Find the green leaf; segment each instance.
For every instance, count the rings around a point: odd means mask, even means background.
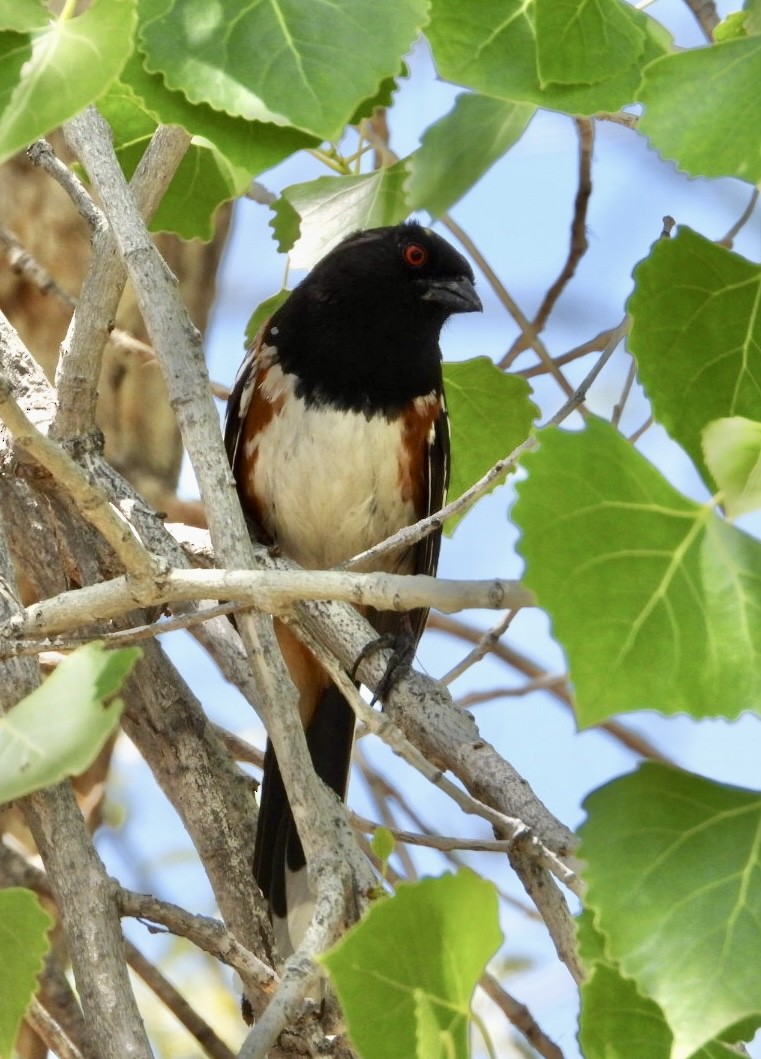
[[[278,292],[261,302],[254,311],[247,324],[245,334],[247,347],[253,342],[261,327],[288,298],[292,294],[290,290],[283,288]]]
[[[453,1026],[447,1026],[446,1014],[437,1009],[423,990],[417,989],[413,993],[415,1007],[416,1041],[414,1055],[420,1059],[455,1059],[459,1057],[468,1059],[469,1055],[466,1042],[463,1042],[458,1024],[459,1020],[455,1019]]]
[[[347,1020],[350,1037],[364,1059],[397,1059],[401,1056],[429,1059],[440,1053],[440,1040],[452,1046],[442,1054],[448,1057],[467,1057],[467,1032],[470,998],[483,969],[502,941],[497,918],[497,895],[493,886],[466,869],[455,874],[399,886],[396,895],[373,905],[361,922],[320,959],[330,973]],[[434,1051],[420,1051],[419,1041],[434,1042]]]
[[[695,716],[737,716],[745,709],[758,709],[761,702],[761,544],[720,519],[708,505],[700,506],[684,498],[608,424],[590,417],[585,430],[574,434],[552,429],[541,431],[539,451],[524,458],[528,479],[519,485],[513,516],[523,535],[519,547],[526,561],[525,583],[550,615],[555,633],[568,655],[579,724],[588,727],[624,710],[655,709],[669,715],[683,711]]]
[[[0,1059],[11,1059],[15,1040],[22,1019],[34,994],[44,958],[50,947],[48,933],[53,923],[51,917],[41,906],[36,896],[29,889],[9,888],[0,891],[0,995],[2,999],[0,1006]]]
[[[617,109],[637,99],[642,67],[670,50],[670,37],[660,25],[643,13],[623,4],[618,5],[619,17],[629,22],[631,38],[640,32],[643,36],[642,54],[632,63],[616,69],[611,76],[593,83],[599,75],[599,56],[590,49],[584,56],[585,78],[578,84],[541,84],[537,65],[537,29],[535,25],[536,0],[482,0],[478,4],[452,0],[432,0],[431,21],[425,32],[431,44],[438,72],[445,79],[497,98],[530,102],[549,109],[584,115]],[[546,56],[554,49],[561,50],[566,28],[552,21],[543,25],[542,54]]]
[[[680,227],[677,237],[657,241],[650,256],[638,265],[634,274],[636,287],[627,307],[633,319],[628,344],[637,361],[639,377],[651,401],[656,418],[705,474],[702,446],[702,431],[711,420],[740,415],[761,422],[761,268],[688,229]]]
[[[42,5],[41,0],[8,0],[0,8],[0,31],[11,31],[19,33],[26,33],[46,26],[50,21],[52,16],[49,10]]]
[[[288,253],[298,240],[300,231],[300,217],[297,211],[282,194],[272,206],[272,215],[269,224],[273,231],[273,237],[280,253]]]
[[[371,847],[372,851],[384,867],[393,853],[395,848],[395,840],[392,832],[387,827],[379,827],[375,832],[371,841]]]
[[[761,0],[746,0],[743,6],[744,22],[745,31],[749,34],[761,34]]]
[[[744,24],[746,16],[745,11],[731,12],[724,20],[717,25],[713,31],[713,37],[716,42],[735,39],[748,36]]]
[[[579,1044],[585,1059],[670,1059],[673,1037],[658,1005],[652,1000],[640,994],[634,982],[625,978],[611,965],[601,964],[596,967],[591,977],[583,985],[581,991],[582,1005],[579,1022]]]
[[[577,935],[580,954],[591,973],[581,988],[581,1009],[579,1021],[579,1043],[585,1059],[671,1059],[673,1035],[661,1009],[654,1001],[639,992],[635,982],[623,976],[617,964],[607,959],[604,952],[605,937],[593,924],[593,913],[587,908],[579,917]],[[689,1059],[731,1059],[738,1054],[718,1040],[695,1052]],[[726,1038],[735,1042],[744,1035],[730,1032]],[[754,1035],[751,1028],[748,1037]]]
[[[214,237],[213,213],[222,202],[238,197],[250,184],[249,170],[235,166],[211,144],[199,137],[194,137],[190,149],[183,158],[167,193],[162,199],[149,228],[154,232],[172,232],[187,240],[195,238],[207,241]]]
[[[14,93],[18,87],[22,68],[30,61],[32,53],[31,38],[29,34],[20,34],[12,32],[0,32],[0,128],[2,124],[2,116],[6,110]]]
[[[314,0],[247,0],[221,0],[212,6],[205,0],[181,0],[143,26],[142,41],[149,71],[163,74],[169,87],[183,92],[192,103],[206,103],[218,110],[243,118],[289,124],[331,141],[337,138],[359,104],[376,93],[382,80],[398,71],[400,57],[410,48],[426,19],[426,0],[394,0],[391,6],[371,0],[338,0],[322,5],[316,18]]]
[[[741,1023],[745,1032],[761,1024],[761,885],[761,797],[753,792],[727,786],[649,762],[635,773],[616,780],[591,795],[586,802],[588,821],[582,826],[579,856],[586,863],[587,903],[606,936],[606,948],[639,990],[659,1005],[675,1038],[669,1059],[686,1059],[720,1035]]]
[[[367,175],[346,177],[322,177],[309,182],[290,186],[282,192],[283,207],[279,202],[274,205],[275,219],[272,225],[278,238],[281,252],[291,250],[291,265],[295,268],[311,268],[344,237],[357,230],[396,224],[406,217],[408,210],[403,191],[403,184],[406,177],[406,164],[404,160],[389,167],[383,167]],[[299,218],[299,238],[294,242],[293,211]]]
[[[249,185],[250,177],[248,169],[235,166],[210,143],[201,137],[194,137],[156,211],[150,225],[152,232],[171,231],[183,238],[209,240],[213,234],[213,215],[219,204],[241,194]],[[99,108],[114,130],[116,154],[127,178],[133,174],[157,126],[157,120],[142,100],[128,85],[117,82],[99,102]]]
[[[596,964],[606,962],[605,947],[605,937],[596,927],[592,913],[584,907],[575,920],[577,949],[579,956],[585,967],[589,972],[593,971]]]
[[[742,514],[761,508],[761,424],[741,417],[731,417],[713,421],[703,430],[703,444],[706,462],[723,495],[723,503],[729,517],[735,518]]]
[[[32,56],[15,85],[9,84],[5,71],[0,77],[0,162],[10,156],[33,140],[73,116],[93,101],[117,78],[132,50],[132,36],[137,16],[133,0],[96,0],[89,9],[76,18],[57,20],[32,34]]]
[[[20,702],[0,720],[0,804],[50,785],[69,775],[78,774],[88,767],[117,725],[123,706],[122,700],[112,698],[120,688],[141,653],[135,648],[106,651],[100,643],[93,643],[77,649],[49,676],[41,686]]]
[[[433,217],[440,217],[473,186],[490,167],[520,138],[535,110],[531,104],[514,103],[470,93],[459,95],[452,110],[426,130],[419,148],[408,161],[409,177],[405,186],[409,210],[426,209]]]
[[[215,146],[229,161],[232,166],[247,170],[251,178],[272,167],[300,149],[318,144],[318,139],[296,129],[233,117],[215,110],[203,103],[191,104],[182,92],[169,90],[160,75],[149,73],[145,68],[141,55],[136,53],[129,60],[121,76],[122,82],[127,83],[157,123],[182,125],[192,136],[203,137]]]
[[[522,378],[501,372],[487,357],[477,357],[470,360],[444,364],[444,383],[450,419],[452,446],[452,463],[448,500],[454,500],[486,473],[498,460],[506,456],[528,437],[539,411],[530,399],[530,386]],[[460,519],[456,518],[447,521],[447,532],[452,533]]]
[[[390,76],[383,79],[374,95],[361,102],[357,107],[349,120],[348,124],[355,125],[359,124],[362,119],[371,117],[377,108],[387,108],[392,105],[394,96],[398,88],[398,80],[409,77],[409,68],[403,62],[401,70],[396,76]]]
[[[645,109],[638,126],[659,152],[692,176],[734,176],[753,183],[761,179],[761,109],[758,105],[758,92],[761,81],[761,37],[747,37],[660,58],[645,69],[640,97]],[[710,92],[703,90],[710,83]]]
[[[632,67],[644,51],[644,30],[630,16],[627,7],[618,0],[598,0],[582,2],[578,0],[534,0],[538,75],[542,87],[554,83],[571,85],[598,83],[611,78],[621,70]]]

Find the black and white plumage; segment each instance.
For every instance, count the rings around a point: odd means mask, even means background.
[[[309,569],[329,568],[367,549],[403,527],[439,509],[445,501],[449,470],[449,437],[441,374],[440,329],[451,314],[481,310],[469,262],[442,238],[416,223],[356,232],[330,251],[258,332],[236,379],[227,410],[225,442],[243,506],[259,540],[276,544],[283,554]],[[268,743],[254,861],[255,878],[270,904],[274,922],[288,925],[275,933],[286,952],[304,930],[304,858],[272,748]],[[277,637],[299,696],[300,711],[316,772],[341,798],[345,796],[354,730],[354,714],[317,662],[284,625],[276,622]],[[434,533],[405,551],[384,560],[384,571],[436,574],[441,533]],[[381,635],[407,628],[417,644],[428,613],[372,612],[366,615]]]

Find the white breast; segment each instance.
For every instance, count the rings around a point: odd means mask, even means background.
[[[329,568],[381,541],[401,527],[416,520],[413,505],[400,497],[399,470],[402,454],[400,429],[380,415],[368,420],[363,414],[323,407],[306,407],[305,402],[293,394],[291,377],[271,368],[266,378],[267,396],[274,401],[286,392],[289,396],[255,444],[257,456],[253,463],[254,489],[270,519],[266,528],[286,555],[307,568]]]

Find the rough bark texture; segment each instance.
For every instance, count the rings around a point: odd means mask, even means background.
[[[182,456],[181,438],[159,365],[152,354],[119,348],[110,342],[105,351],[99,389],[97,420],[105,440],[105,456],[150,503],[174,518],[189,513],[177,505],[174,497]],[[64,191],[22,154],[0,167],[0,226],[10,232],[68,296],[75,300],[90,263],[89,230]],[[72,306],[50,290],[46,292],[12,265],[10,250],[0,246],[0,307],[52,381],[61,344],[72,314]],[[218,211],[215,237],[210,243],[188,242],[163,233],[156,238],[157,246],[179,280],[182,296],[195,325],[204,332],[215,292],[215,277],[229,227],[231,209],[228,203]],[[114,324],[145,343],[148,337],[131,288],[127,286]],[[50,137],[60,158],[70,160],[60,134]]]

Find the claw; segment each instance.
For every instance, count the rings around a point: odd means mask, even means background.
[[[382,650],[390,649],[392,653],[383,675],[378,683],[371,701],[371,705],[385,698],[391,691],[404,670],[408,669],[414,657],[415,649],[414,639],[410,631],[405,629],[396,633],[380,636],[365,645],[354,663],[350,675],[355,680],[357,671],[363,661]]]

